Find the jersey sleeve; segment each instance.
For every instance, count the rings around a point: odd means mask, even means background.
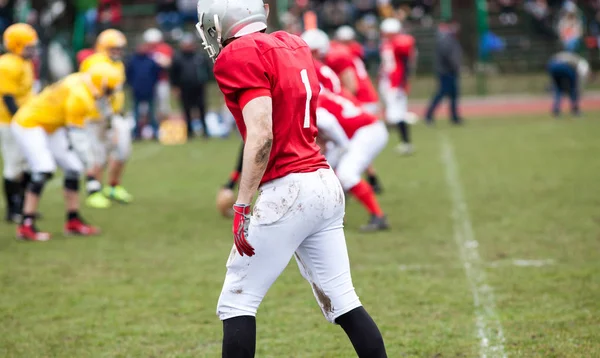
[[[354,66],[351,53],[345,51],[343,52],[339,51],[331,52],[331,56],[327,60],[327,64],[335,73],[340,74],[346,70]]]
[[[94,111],[94,107],[90,103],[80,96],[73,93],[68,96],[66,100],[65,111],[65,120],[66,126],[83,128],[86,120]]]
[[[241,109],[254,98],[265,96],[271,96],[271,83],[269,77],[270,68],[263,58],[257,47],[249,47],[235,48],[219,57],[214,68],[215,77],[220,88],[224,95],[230,100],[237,103]]]
[[[22,71],[18,63],[10,58],[5,57],[0,59],[0,71],[2,79],[0,82],[0,95],[16,95],[20,90],[20,82],[19,80],[22,74]]]
[[[402,36],[395,41],[394,46],[394,51],[397,56],[402,56],[409,57],[413,55],[415,44],[415,39],[411,36]]]

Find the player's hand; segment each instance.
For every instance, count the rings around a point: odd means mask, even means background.
[[[244,204],[234,204],[233,207],[234,214],[233,225],[233,229],[234,243],[238,252],[242,256],[246,255],[249,256],[253,256],[255,254],[254,249],[247,241],[248,232],[248,228],[250,223],[250,215],[251,209],[250,205]]]

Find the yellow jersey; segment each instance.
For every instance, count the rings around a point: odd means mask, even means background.
[[[110,64],[116,68],[122,76],[122,80],[125,81],[126,74],[125,71],[125,67],[122,61],[114,61],[106,54],[97,52],[86,58],[81,64],[79,70],[81,72],[85,72],[94,65],[98,63],[106,63]],[[113,113],[121,113],[123,110],[125,99],[124,90],[119,90],[110,97],[110,102]],[[101,120],[102,117],[99,111],[95,111],[88,119],[93,120]]]
[[[89,84],[87,84],[86,74],[78,73],[74,73],[44,89],[40,94],[35,96],[21,107],[14,116],[13,120],[24,128],[43,127],[47,133],[52,133],[58,129],[66,126],[83,127],[87,118],[96,110],[96,103]]]
[[[8,53],[0,56],[0,124],[10,124],[12,115],[1,98],[5,95],[9,95],[13,96],[18,107],[20,107],[32,97],[32,89],[34,81],[34,70],[32,61],[26,60],[20,56]]]

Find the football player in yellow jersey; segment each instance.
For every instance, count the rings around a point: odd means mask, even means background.
[[[21,214],[24,195],[24,188],[30,176],[25,171],[26,167],[24,158],[11,133],[10,124],[13,116],[22,105],[31,97],[34,80],[34,71],[31,59],[34,55],[38,40],[38,36],[35,30],[28,24],[19,23],[9,26],[3,34],[4,46],[8,52],[0,57],[0,147],[3,160],[4,193],[6,201],[6,220],[17,223],[21,221]]]
[[[48,87],[21,106],[13,118],[11,125],[12,132],[23,153],[26,158],[32,173],[30,182],[26,190],[23,211],[23,220],[17,231],[17,238],[34,241],[47,241],[51,234],[38,231],[35,225],[35,218],[41,194],[45,184],[52,176],[58,164],[64,172],[64,186],[67,216],[67,221],[64,228],[65,234],[90,236],[99,233],[99,229],[86,224],[79,214],[79,198],[78,193],[80,176],[84,171],[83,159],[89,150],[89,136],[84,127],[86,119],[97,109],[99,103],[110,96],[122,86],[121,76],[114,67],[105,63],[100,63],[91,67],[88,71],[72,74]]]
[[[122,114],[124,103],[124,91],[118,91],[110,100],[110,106],[102,113],[96,113],[90,118],[86,127],[93,135],[93,159],[87,173],[87,185],[88,197],[86,201],[86,205],[97,208],[106,208],[110,206],[110,199],[129,204],[133,199],[132,195],[120,184],[125,164],[131,153],[131,129],[129,123],[123,118]],[[125,67],[122,61],[123,52],[127,43],[125,36],[119,30],[109,29],[101,32],[96,41],[96,52],[81,63],[80,71],[84,71],[91,66],[97,63],[104,62],[115,66],[125,80]],[[109,185],[102,190],[102,172],[108,158],[108,167]],[[106,130],[109,123],[110,130]]]

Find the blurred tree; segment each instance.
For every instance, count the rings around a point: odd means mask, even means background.
[[[267,0],[266,3],[269,4],[270,11],[268,21],[268,25],[271,30],[278,30],[281,28],[279,20],[278,4],[278,0]]]

